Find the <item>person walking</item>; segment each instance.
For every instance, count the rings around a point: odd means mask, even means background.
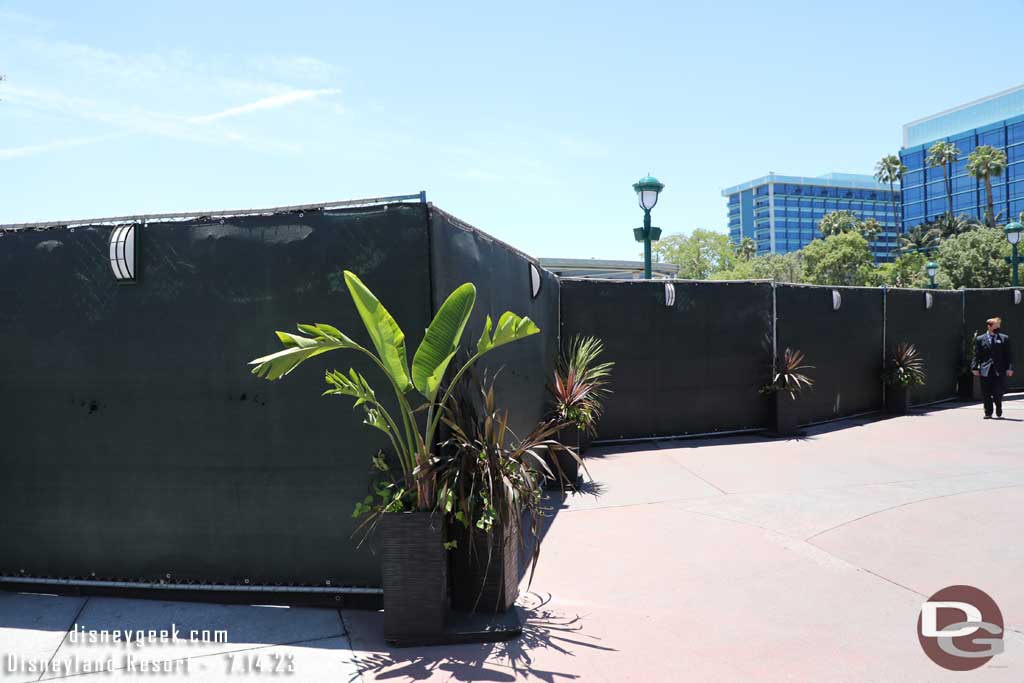
[[[987,331],[976,338],[974,358],[972,362],[972,371],[975,376],[979,376],[984,404],[984,419],[991,419],[994,407],[996,418],[1002,418],[1002,400],[1005,389],[1005,377],[1012,377],[1014,373],[1009,335],[1000,332],[1001,318],[993,317],[986,321]]]

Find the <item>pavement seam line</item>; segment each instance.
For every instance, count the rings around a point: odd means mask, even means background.
[[[721,493],[722,495],[727,496],[731,493],[721,488],[712,482],[706,479],[692,470],[686,465],[678,461],[669,454],[668,456],[671,461],[688,473],[702,482],[710,486]]]
[[[364,680],[363,675],[363,671],[360,666],[359,656],[356,652],[350,632],[349,626],[345,618],[344,612],[342,608],[338,608],[337,613],[342,623],[345,634],[345,640],[347,643],[351,662],[354,666],[356,673],[356,677],[349,679],[348,683],[360,683]]]
[[[49,670],[50,666],[64,644],[66,642],[71,630],[77,623],[78,618],[80,617],[85,607],[90,602],[90,597],[87,596],[80,606],[73,619],[67,628],[61,641],[49,659],[46,668],[40,674],[36,681],[41,681],[44,674]]]
[[[916,504],[936,500],[962,495],[1014,488],[1018,488],[1024,486],[1024,484],[1019,483],[1009,485],[978,489],[975,489],[919,499],[914,501],[910,501],[886,508],[880,509],[847,521],[841,523],[832,527],[816,533],[803,539],[808,542],[817,537],[848,525],[862,520],[875,515]]]

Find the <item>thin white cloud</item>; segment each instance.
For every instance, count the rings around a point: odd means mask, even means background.
[[[251,112],[269,110],[291,105],[303,101],[338,94],[340,90],[332,89],[317,89],[313,90],[295,90],[267,97],[242,105],[230,108],[210,114],[187,118],[186,123],[202,124],[246,114]]]
[[[122,133],[96,136],[58,139],[45,143],[8,148],[0,148],[0,160],[9,160],[22,158],[67,148],[99,143],[118,137],[123,137]]]

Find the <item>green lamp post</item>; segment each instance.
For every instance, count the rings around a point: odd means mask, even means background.
[[[648,175],[633,184],[633,189],[637,194],[640,207],[644,210],[644,227],[634,229],[635,240],[644,242],[644,279],[651,279],[651,242],[660,240],[661,228],[651,227],[651,211],[657,203],[660,192],[664,189],[665,185],[652,176]]]
[[[935,282],[935,278],[939,269],[939,265],[933,261],[929,261],[926,266],[926,272],[928,276],[930,281],[929,286],[930,289],[936,289],[937,287]]]
[[[1019,222],[1011,222],[1005,226],[1004,230],[1007,239],[1011,245],[1012,249],[1012,256],[1007,259],[1012,267],[1012,287],[1019,287],[1018,270],[1018,264],[1024,261],[1018,254],[1018,246],[1024,226]]]

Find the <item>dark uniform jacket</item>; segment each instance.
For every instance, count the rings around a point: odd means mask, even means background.
[[[1013,370],[1011,345],[1008,335],[1001,333],[996,333],[993,337],[986,332],[976,338],[974,359],[972,363],[972,370],[979,370],[982,377],[987,377],[991,374],[1004,375],[1009,370]]]

